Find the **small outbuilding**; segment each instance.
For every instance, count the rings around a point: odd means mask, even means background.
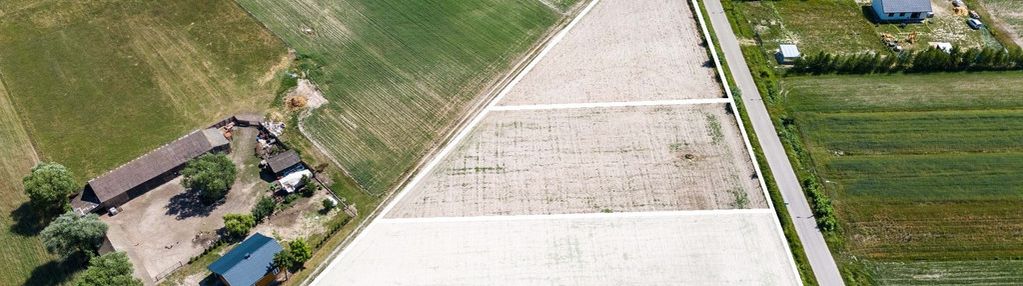
[[[267,168],[275,175],[281,175],[287,170],[292,167],[301,163],[301,159],[297,152],[293,150],[289,150],[282,153],[277,154],[267,159]]]
[[[779,51],[776,55],[777,61],[781,64],[791,64],[801,57],[801,54],[797,46],[792,44],[781,44],[779,50]]]
[[[238,114],[233,117],[235,123],[240,126],[245,127],[254,126],[259,127],[263,121],[264,117],[263,115],[255,114],[250,114],[247,113],[243,114]]]
[[[209,270],[223,283],[228,286],[271,285],[276,279],[276,275],[281,270],[273,265],[273,257],[279,252],[283,250],[282,246],[272,238],[256,233],[251,236],[219,259],[208,266]]]
[[[900,22],[904,23],[911,22],[920,22],[927,18],[932,12],[931,0],[872,0],[872,6],[876,19],[880,22]]]

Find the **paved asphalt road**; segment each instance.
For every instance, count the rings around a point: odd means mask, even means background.
[[[786,205],[809,260],[811,266],[819,284],[828,286],[844,284],[827,244],[817,227],[811,210],[778,136],[741,52],[737,39],[725,15],[720,0],[706,0],[705,5],[709,14],[711,23],[715,30],[722,50],[733,77],[741,91],[742,99],[751,122]]]

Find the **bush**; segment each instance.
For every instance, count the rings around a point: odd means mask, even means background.
[[[256,222],[262,222],[266,218],[273,214],[276,207],[276,202],[272,197],[262,196],[253,208],[251,212],[253,217]]]
[[[295,267],[300,267],[307,261],[311,258],[312,253],[311,248],[304,239],[299,238],[290,242],[288,246],[288,250],[293,258],[295,263]]]
[[[234,239],[244,238],[255,224],[255,220],[253,216],[248,214],[228,214],[223,217],[227,236]]]
[[[1010,50],[990,48],[977,48],[963,49],[957,46],[947,52],[937,48],[932,47],[921,51],[906,52],[896,55],[884,55],[873,53],[868,53],[841,55],[829,54],[823,52],[797,60],[790,72],[798,74],[828,74],[833,73],[850,74],[890,73],[903,71],[923,73],[934,72],[981,71],[1023,70],[1023,50],[1017,47]]]
[[[141,281],[133,277],[133,267],[127,256],[124,252],[109,253],[89,260],[89,267],[79,276],[75,280],[73,285],[80,286],[140,286],[144,284]]]
[[[90,214],[83,216],[79,216],[71,211],[58,217],[45,228],[41,233],[41,235],[44,245],[49,252],[57,255],[63,258],[67,258],[75,255],[84,254],[90,256],[94,255],[102,243],[108,228],[106,224],[99,220],[97,214]]]
[[[323,199],[321,203],[322,203],[324,212],[328,212],[334,209],[336,205],[335,204],[333,201],[328,198],[324,198],[326,199]]]
[[[303,176],[300,181],[298,185],[302,186],[300,192],[302,196],[309,197],[314,196],[315,192],[319,187],[311,178],[307,176]]]
[[[79,190],[80,186],[76,181],[73,174],[65,167],[56,163],[42,163],[32,168],[31,173],[27,176],[23,178],[24,190],[30,199],[31,206],[38,211],[45,214],[56,214],[70,210],[69,203],[69,197]]]
[[[230,189],[236,178],[236,169],[233,162],[224,154],[205,154],[188,162],[182,171],[183,179],[182,183],[184,187],[198,190],[204,203],[210,204],[222,200]]]

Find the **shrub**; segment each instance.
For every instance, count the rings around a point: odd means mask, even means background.
[[[75,280],[73,285],[80,286],[140,286],[144,284],[141,281],[133,277],[133,267],[127,256],[124,252],[110,253],[91,259],[89,263],[89,267],[79,276]]]
[[[295,263],[295,267],[300,267],[307,261],[311,258],[312,253],[311,248],[304,239],[299,238],[290,242],[288,246],[288,250],[293,258]]]
[[[205,154],[188,162],[182,171],[183,179],[182,184],[187,188],[194,189],[199,191],[203,202],[210,204],[220,200],[224,198],[234,182],[236,178],[236,169],[233,162],[224,154]]]
[[[335,204],[333,201],[328,198],[324,198],[321,202],[323,206],[324,212],[328,212],[334,209],[336,205]]]
[[[90,256],[94,255],[100,246],[104,238],[108,228],[106,224],[99,220],[97,214],[90,214],[83,216],[79,216],[71,211],[58,217],[45,228],[41,233],[41,235],[44,245],[49,252],[57,255],[63,258],[67,258],[74,255],[83,254]]]
[[[253,217],[256,222],[260,222],[271,215],[272,215],[276,207],[276,202],[272,197],[262,196],[253,208],[251,212]]]
[[[248,214],[228,214],[223,217],[225,225],[225,229],[228,236],[236,239],[245,237],[251,229],[251,228],[255,226],[255,220],[253,216]]]
[[[306,197],[310,197],[314,195],[316,190],[318,189],[318,185],[308,176],[303,176],[300,181],[299,185],[303,187],[300,191],[301,194]]]
[[[45,214],[53,214],[70,210],[68,198],[73,194],[79,190],[80,186],[76,181],[72,173],[65,167],[56,163],[42,163],[32,168],[31,173],[23,179],[24,189],[30,199],[31,206],[38,211]]]

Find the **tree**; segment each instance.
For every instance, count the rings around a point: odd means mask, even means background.
[[[41,233],[43,242],[47,250],[64,258],[70,257],[77,254],[93,255],[98,249],[104,238],[108,228],[106,224],[99,220],[97,214],[90,214],[82,216],[69,212],[58,217],[45,228]]]
[[[73,285],[80,286],[140,286],[144,284],[141,281],[133,277],[133,267],[127,256],[124,252],[110,253],[91,259],[89,263],[89,267],[76,279]]]
[[[223,218],[228,236],[232,238],[241,238],[246,236],[251,228],[255,225],[255,220],[253,216],[249,214],[226,214]]]
[[[276,207],[276,201],[268,196],[262,196],[252,210],[252,215],[256,222],[260,222],[271,215],[274,211]]]
[[[56,163],[42,163],[32,168],[30,174],[23,179],[24,189],[30,199],[30,203],[36,210],[47,214],[58,213],[69,210],[69,197],[76,192],[77,192],[80,186],[76,181],[72,173],[65,167]]]
[[[309,197],[313,196],[318,187],[309,176],[302,176],[299,183],[302,187],[300,192],[304,197]]]
[[[294,240],[289,243],[288,249],[292,256],[296,265],[294,266],[301,266],[307,261],[311,258],[312,251],[310,246],[306,242],[304,239],[299,238]]]
[[[329,212],[334,209],[335,205],[336,206],[334,202],[330,199],[326,198],[324,199],[323,199],[321,203],[322,203],[324,212]]]
[[[286,250],[283,250],[277,253],[276,253],[273,259],[273,265],[278,268],[283,269],[285,272],[287,277],[290,270],[294,268],[295,264],[295,260],[291,252]]]
[[[205,154],[188,162],[182,171],[183,179],[182,184],[187,188],[198,190],[204,202],[210,204],[223,199],[236,179],[236,169],[233,163],[225,154]]]

